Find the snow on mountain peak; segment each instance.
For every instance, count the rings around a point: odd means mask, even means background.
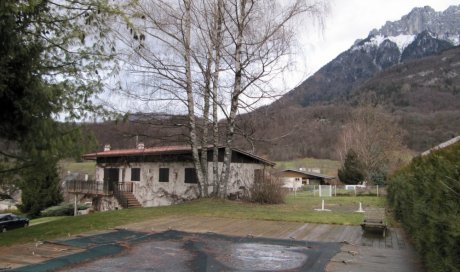
[[[388,40],[396,44],[399,49],[400,52],[404,52],[403,51],[409,44],[413,42],[416,36],[417,35],[409,35],[401,34],[399,35],[386,37],[382,35],[376,35],[370,36],[365,40],[355,43],[351,50],[353,51],[361,49],[367,47],[371,46],[379,47],[381,43],[385,41],[386,40]]]
[[[411,43],[413,42],[416,36],[417,35],[407,35],[401,34],[397,36],[388,37],[388,39],[396,44],[401,52]]]

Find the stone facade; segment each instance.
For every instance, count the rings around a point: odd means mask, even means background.
[[[103,151],[83,155],[84,159],[96,161],[96,170],[95,179],[91,184],[77,183],[69,190],[91,195],[93,199],[93,208],[100,210],[114,209],[121,206],[126,207],[148,207],[169,205],[197,198],[201,195],[193,159],[191,146],[172,146],[146,147],[142,144],[134,149],[125,149],[111,150],[108,145]],[[275,164],[258,156],[232,147],[230,180],[227,189],[227,197],[234,198],[248,196],[255,179],[264,176]],[[213,177],[213,149],[207,149],[207,155],[208,183],[212,183]],[[218,162],[219,172],[222,173],[225,151],[225,147],[218,147]],[[210,194],[213,190],[212,184],[207,188]]]
[[[104,168],[118,168],[119,174],[119,183],[129,182],[133,182],[133,194],[143,207],[148,207],[170,205],[197,198],[199,195],[198,183],[185,183],[185,168],[194,168],[193,162],[137,162],[115,167],[108,164],[101,165],[97,165],[96,170],[96,181],[104,181]],[[240,196],[248,193],[254,181],[255,173],[258,170],[262,170],[268,166],[257,163],[232,163],[230,180],[227,191],[229,195]],[[167,182],[160,182],[160,168],[167,169],[169,173]],[[131,176],[133,168],[140,169],[140,180],[134,181]],[[213,177],[212,168],[212,162],[208,162],[208,177],[211,182]],[[102,210],[113,209],[117,204],[111,205],[100,205]],[[219,169],[222,170],[223,163],[219,163]],[[209,192],[212,192],[212,186],[209,186]]]

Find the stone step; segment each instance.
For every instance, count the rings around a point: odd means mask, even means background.
[[[142,206],[139,202],[137,198],[130,192],[121,192],[121,193],[123,197],[126,201],[127,208],[135,208],[142,207]]]

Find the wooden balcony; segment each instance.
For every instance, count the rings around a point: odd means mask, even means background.
[[[100,181],[95,181],[75,180],[69,180],[65,182],[64,187],[64,191],[68,193],[81,194],[97,195],[106,196],[113,195],[113,191],[109,190],[109,186],[108,182]]]

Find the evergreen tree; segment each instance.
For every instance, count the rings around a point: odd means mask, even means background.
[[[361,161],[360,161],[356,152],[351,149],[347,152],[343,166],[338,170],[338,176],[341,181],[346,184],[357,184],[363,181],[365,176],[363,169],[363,165]]]
[[[58,184],[57,163],[59,159],[73,155],[79,150],[80,134],[75,125],[59,123],[56,119],[61,115],[69,121],[79,120],[91,112],[99,111],[101,108],[91,103],[91,97],[101,91],[101,83],[100,71],[104,69],[103,64],[112,57],[105,52],[103,20],[104,1],[88,0],[66,0],[55,2],[44,0],[31,1],[19,0],[1,0],[0,5],[0,167],[0,181],[4,181],[18,176],[22,178],[17,184],[22,190],[22,211],[36,216],[40,210],[61,201],[60,191],[56,189]]]
[[[39,216],[41,211],[45,208],[59,204],[63,200],[60,188],[60,184],[56,166],[56,161],[52,162],[45,162],[38,164],[36,164],[32,167],[27,168],[23,173],[21,184],[22,194],[22,203],[19,207],[21,211],[26,212],[31,217]]]

